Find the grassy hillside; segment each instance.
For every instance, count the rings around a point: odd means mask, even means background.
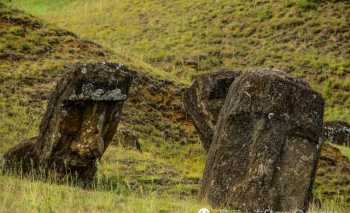
[[[131,129],[133,133],[139,136],[142,148],[142,154],[136,151],[118,146],[118,140],[115,140],[99,164],[98,182],[95,189],[89,191],[63,186],[52,186],[38,182],[31,182],[0,174],[1,190],[0,212],[66,212],[83,211],[87,208],[94,212],[184,212],[184,209],[197,209],[205,204],[196,203],[194,195],[198,190],[198,182],[204,166],[204,153],[199,143],[193,127],[186,119],[181,109],[181,87],[165,80],[167,75],[148,65],[132,59],[114,54],[95,43],[80,39],[77,35],[48,24],[44,21],[17,10],[11,10],[0,3],[0,145],[0,165],[1,155],[14,145],[25,139],[36,135],[41,117],[45,110],[48,97],[56,82],[65,72],[65,67],[77,62],[84,63],[107,60],[117,62],[127,63],[130,68],[147,72],[151,72],[155,78],[139,73],[134,80],[129,99],[124,108],[124,116],[119,129]],[[68,202],[61,206],[66,198]],[[189,144],[184,147],[180,144]]]
[[[108,54],[102,47],[91,42],[81,40],[75,35],[67,31],[56,28],[52,28],[38,19],[18,11],[10,10],[0,5],[0,92],[0,108],[1,112],[0,135],[1,143],[0,148],[7,148],[20,139],[35,135],[36,127],[39,119],[44,109],[49,90],[53,87],[56,79],[60,77],[63,66],[79,61],[85,62],[99,60],[104,60]]]
[[[121,55],[131,56],[170,73],[173,79],[180,79],[188,83],[191,76],[203,72],[209,72],[221,67],[236,68],[244,70],[262,66],[278,68],[308,79],[318,91],[322,92],[327,99],[326,120],[339,119],[350,121],[350,97],[349,93],[350,81],[350,2],[345,0],[336,1],[330,0],[280,0],[276,1],[262,0],[255,1],[235,0],[221,0],[217,1],[197,0],[176,0],[172,1],[154,0],[132,0],[128,1],[110,0],[77,0],[73,1],[25,0],[12,1],[14,6],[24,9],[64,28],[77,33],[84,38],[95,41]]]
[[[46,213],[57,212],[89,212],[93,213],[102,212],[113,212],[144,213],[167,212],[177,213],[190,212],[195,212],[206,205],[190,199],[184,200],[174,196],[163,196],[160,198],[157,194],[142,195],[134,193],[122,192],[118,191],[114,188],[107,188],[102,184],[97,185],[93,190],[84,190],[80,188],[62,185],[54,185],[47,183],[35,182],[28,180],[23,180],[7,176],[0,176],[0,188],[1,192],[0,207],[0,212],[5,213],[19,213],[24,212],[33,213],[42,212]]]
[[[41,116],[44,111],[49,92],[54,86],[55,81],[64,74],[64,66],[77,62],[91,62],[105,60],[124,63],[141,73],[136,78],[129,99],[124,108],[124,117],[118,129],[129,129],[140,138],[143,153],[117,146],[117,137],[100,162],[97,186],[90,191],[66,186],[50,185],[35,181],[23,180],[5,175],[0,176],[0,207],[0,212],[44,211],[82,212],[88,208],[95,212],[196,212],[200,206],[206,206],[195,200],[205,160],[205,155],[192,125],[182,110],[182,89],[190,83],[191,76],[204,72],[210,72],[222,67],[246,69],[262,66],[280,68],[299,76],[303,76],[319,91],[323,93],[327,100],[326,119],[342,119],[350,121],[350,88],[349,4],[345,1],[321,1],[296,0],[284,1],[254,1],[224,0],[216,1],[194,0],[190,1],[134,0],[127,1],[107,0],[56,0],[12,0],[11,6],[25,10],[25,13],[0,6],[0,156],[10,147],[24,139],[35,136]],[[326,163],[318,178],[316,191],[317,199],[322,199],[323,209],[335,208],[341,212],[343,203],[349,202],[350,192],[345,186],[350,175],[340,170],[335,173]],[[340,153],[332,150],[323,154],[332,159]],[[342,160],[345,169],[350,163]],[[344,147],[343,154],[348,153]]]

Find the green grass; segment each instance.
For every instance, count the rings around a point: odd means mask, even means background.
[[[151,194],[146,194],[131,192],[126,194],[125,192],[122,193],[112,186],[108,187],[102,183],[97,184],[94,188],[88,190],[67,185],[56,185],[33,180],[23,179],[5,175],[0,176],[0,188],[1,192],[0,207],[0,212],[6,213],[35,212],[43,212],[47,213],[60,212],[90,212],[94,213],[101,212],[109,212],[148,213],[197,213],[199,209],[206,207],[210,209],[209,205],[192,198],[182,198],[178,196]],[[338,202],[329,202],[323,204],[322,210],[315,205],[311,205],[309,210],[314,213],[319,212],[327,212],[346,213],[345,209],[337,207]],[[220,212],[220,210],[212,210],[212,212]]]
[[[333,145],[336,147],[340,150],[342,154],[348,158],[350,161],[350,147],[337,145]]]
[[[0,188],[1,192],[0,207],[0,212],[6,213],[23,212],[95,212],[119,212],[142,213],[169,212],[177,213],[188,212],[196,212],[205,205],[195,200],[189,199],[181,199],[180,197],[152,194],[143,195],[143,194],[130,193],[126,195],[116,190],[112,187],[106,190],[104,185],[97,185],[95,189],[86,190],[76,187],[61,185],[57,185],[17,178],[9,176],[0,176]]]
[[[180,182],[195,179],[186,177],[186,166],[174,165],[173,163],[157,153],[153,153],[154,149],[145,143],[143,153],[112,145],[104,156],[99,165],[99,169],[95,184],[89,189],[84,189],[72,185],[69,181],[65,184],[58,185],[53,182],[53,178],[44,182],[34,178],[26,178],[16,177],[4,174],[0,174],[0,189],[1,193],[0,206],[0,212],[87,212],[108,212],[163,213],[167,212],[172,213],[181,212],[196,213],[201,208],[205,207],[209,208],[208,204],[198,201],[196,195],[197,191],[193,195],[193,189],[198,189],[198,186]],[[345,213],[349,210],[340,206],[344,203],[340,197],[336,200],[327,200],[322,203],[322,208],[319,208],[317,204],[312,204],[310,208],[310,212],[328,212]],[[177,162],[193,159],[188,152],[178,150],[178,154],[173,156]],[[198,178],[201,174],[201,169],[190,176],[195,176]],[[193,146],[190,150],[197,150]],[[195,151],[190,151],[196,156]],[[201,165],[205,160],[201,160]],[[196,164],[192,161],[191,165]]]
[[[172,1],[150,0],[146,1],[136,0],[125,1],[111,0],[56,0],[12,0],[11,6],[22,9],[41,18],[37,19],[22,13],[8,10],[8,16],[43,23],[43,28],[33,29],[17,24],[7,24],[0,18],[0,155],[20,141],[36,135],[40,119],[44,111],[48,93],[54,88],[54,82],[64,74],[64,65],[79,62],[92,62],[104,60],[123,63],[136,70],[157,78],[151,82],[142,82],[133,86],[130,97],[124,108],[124,117],[119,128],[131,129],[140,139],[143,153],[124,149],[115,145],[119,134],[99,164],[98,182],[95,189],[85,190],[75,187],[49,184],[38,181],[31,181],[4,175],[0,175],[0,212],[49,212],[55,210],[59,212],[160,212],[197,212],[200,207],[207,205],[196,202],[197,194],[206,156],[193,127],[181,111],[182,104],[181,89],[190,83],[192,76],[226,67],[245,70],[260,67],[272,67],[282,69],[304,78],[325,97],[327,105],[325,115],[326,120],[341,119],[350,122],[350,77],[349,73],[350,59],[349,4],[345,1],[326,1],[319,2],[300,0],[266,1],[223,0],[214,2],[202,0],[178,0]],[[329,196],[333,199],[322,200],[323,209],[332,212],[348,212],[342,208],[343,202],[336,193],[349,194],[346,187],[339,189],[337,181],[347,182],[348,177],[338,170],[333,176],[324,176],[317,181],[318,193],[335,193]],[[8,49],[17,60],[1,57]],[[172,80],[172,85],[162,84],[160,80]],[[78,37],[60,28],[67,29],[75,33]],[[95,44],[81,39],[87,39],[102,45]],[[310,3],[314,6],[304,6]]]
[[[198,170],[193,167],[199,163],[189,162],[195,158],[190,157],[197,151],[202,149],[198,144],[180,149],[173,150],[173,161],[164,158],[161,154],[166,155],[161,151],[170,151],[165,147],[160,147],[159,152],[154,152],[153,144],[142,141],[143,147],[143,153],[113,145],[107,151],[98,166],[99,168],[96,180],[91,189],[84,189],[75,186],[69,181],[64,184],[58,185],[54,183],[54,177],[50,178],[44,182],[34,176],[30,177],[16,177],[5,174],[0,174],[0,212],[87,212],[118,212],[153,213],[157,212],[162,213],[191,212],[195,213],[201,208],[209,206],[197,200],[198,181],[202,172],[202,165]],[[184,162],[183,166],[175,165],[175,162]],[[204,162],[202,159],[200,165]]]
[[[87,39],[97,42],[110,49],[117,55],[132,59],[139,64],[148,64],[154,69],[149,69],[149,73],[160,73],[167,79],[188,84],[193,76],[199,73],[208,72],[225,67],[245,70],[257,67],[271,67],[278,68],[305,78],[320,92],[326,96],[327,105],[325,116],[326,120],[342,119],[350,122],[350,96],[347,90],[350,80],[350,30],[349,17],[350,3],[346,1],[293,0],[265,1],[221,0],[214,3],[203,0],[179,0],[171,1],[151,0],[147,1],[133,0],[128,1],[108,0],[95,1],[91,0],[60,1],[38,0],[16,0],[11,5],[25,10],[61,27],[68,29]]]
[[[348,207],[350,199],[350,188],[349,184],[350,178],[350,169],[349,171],[350,162],[348,148],[342,146],[338,146],[331,144],[325,143],[321,152],[321,159],[319,162],[315,184],[314,191],[314,195],[317,200],[322,203],[337,203],[337,207],[344,206]],[[343,211],[349,211],[346,207]]]
[[[28,8],[36,14],[40,14],[42,15],[46,14],[51,10],[59,7],[63,7],[68,4],[74,1],[70,0],[63,0],[53,1],[49,2],[44,0],[37,0],[21,1],[17,1],[15,0],[14,2],[15,4],[20,3],[21,5],[21,7]]]

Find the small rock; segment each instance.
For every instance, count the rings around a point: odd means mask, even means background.
[[[138,150],[140,152],[142,152],[141,145],[137,136],[129,130],[128,129],[124,129],[120,131],[121,135],[121,137],[119,141],[123,147],[128,148],[130,148]]]
[[[326,122],[324,125],[324,134],[325,140],[327,140],[334,144],[341,145],[350,146],[350,124],[342,121],[332,121],[330,122]]]

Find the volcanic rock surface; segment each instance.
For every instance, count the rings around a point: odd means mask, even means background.
[[[68,174],[74,175],[80,180],[87,183],[91,182],[94,177],[96,170],[96,161],[101,158],[111,141],[114,135],[121,117],[122,108],[124,101],[128,98],[128,93],[132,80],[131,72],[121,64],[101,63],[95,64],[79,64],[74,66],[68,73],[58,84],[49,101],[46,112],[41,122],[39,136],[21,143],[10,150],[4,155],[5,163],[5,168],[27,172],[34,170],[44,171],[46,175],[50,170],[62,177]]]

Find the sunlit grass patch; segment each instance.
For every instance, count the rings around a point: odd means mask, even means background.
[[[119,192],[112,188],[108,190],[104,190],[105,186],[98,185],[95,189],[84,189],[77,187],[62,185],[48,184],[43,182],[27,180],[4,175],[6,176],[0,176],[0,188],[1,192],[0,207],[0,212],[87,212],[121,212],[140,213],[147,212],[151,213],[158,212],[196,212],[203,205],[194,199],[189,198],[185,199],[181,199],[175,196],[151,194],[146,195],[133,193],[125,194]]]
[[[340,150],[342,154],[348,158],[350,161],[350,147],[338,145],[333,145],[336,147]]]

